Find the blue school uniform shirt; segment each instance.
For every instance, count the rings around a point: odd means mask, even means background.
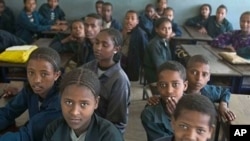
[[[232,24],[225,18],[224,19],[221,24],[217,23],[216,20],[216,16],[210,16],[205,27],[209,36],[213,37],[211,38],[215,38],[219,35],[223,33],[228,32],[233,30]]]
[[[222,101],[228,103],[230,98],[231,93],[230,93],[229,89],[221,87],[221,86],[210,85],[206,85],[200,90],[201,94],[202,95],[203,95],[207,97],[213,102],[220,102]]]
[[[99,105],[96,111],[97,115],[110,121],[123,133],[125,132],[125,128],[127,124],[129,111],[130,99],[130,83],[127,77],[127,76],[123,70],[120,65],[120,62],[118,62],[104,72],[99,78],[101,85],[101,91],[99,95],[100,97]],[[97,60],[94,60],[82,66],[83,68],[87,68],[98,74],[98,64]]]
[[[171,126],[171,117],[168,116],[165,111],[165,105],[163,101],[161,99],[160,102],[156,105],[147,105],[144,109],[141,114],[141,121],[146,132],[147,136],[147,141],[153,141],[161,137],[168,136],[172,136],[173,134],[173,130]]]
[[[52,23],[50,21],[46,20],[36,11],[32,12],[32,17],[31,17],[27,15],[25,10],[22,10],[19,15],[17,19],[16,25],[17,23],[16,30],[16,35],[25,41],[29,44],[34,42],[34,38],[36,38],[36,37],[39,33],[43,31],[47,31],[51,29],[51,27]]]
[[[61,109],[60,104],[59,92],[57,87],[55,84],[49,91],[47,96],[42,102],[41,106],[39,108],[39,96],[32,91],[28,86],[24,87],[21,92],[20,92],[10,101],[8,103],[5,107],[0,108],[0,130],[2,130],[11,125],[14,123],[15,119],[27,110],[29,114],[29,118],[28,123],[18,129],[20,130],[16,132],[8,132],[2,135],[0,135],[0,140],[3,141],[41,141],[45,130],[47,125],[52,121],[55,119],[62,117]]]
[[[196,16],[188,19],[185,23],[185,25],[197,28],[201,28],[206,26],[204,25],[206,25],[209,18],[208,19],[204,19],[201,15],[197,16]]]
[[[145,15],[145,13],[141,15],[139,19],[139,26],[146,32],[149,39],[153,38],[152,31],[153,33],[154,24],[154,20],[149,18],[149,17]]]
[[[122,31],[122,27],[121,23],[116,20],[112,18],[111,24],[110,28],[113,28],[119,30],[117,31]]]
[[[85,141],[122,141],[124,140],[122,135],[116,127],[110,122],[100,117],[95,114],[93,114],[91,118],[91,121],[89,126],[86,132]],[[72,129],[69,127],[64,119],[59,119],[54,121],[47,127],[43,139],[43,141],[71,141],[70,133]]]
[[[65,20],[65,14],[63,10],[61,9],[59,5],[54,9],[52,10],[49,5],[48,3],[44,3],[44,4],[40,6],[39,11],[39,12],[43,17],[44,18],[47,20],[49,20],[51,22],[56,22],[56,20]]]
[[[24,45],[25,43],[23,40],[8,32],[4,30],[0,30],[0,53],[6,49],[7,48],[13,46],[20,45]]]
[[[164,137],[154,140],[155,141],[175,141],[174,138],[175,137],[169,136],[171,137],[166,136],[168,137]]]
[[[148,43],[148,38],[146,33],[138,26],[136,26],[129,34],[130,34],[130,38],[128,50],[128,54],[126,58],[126,64],[122,64],[122,66],[127,66],[123,68],[125,71],[130,81],[138,81],[139,79],[139,70],[140,68],[143,64],[144,53],[147,45]]]
[[[172,60],[172,57],[171,52],[169,47],[169,43],[159,36],[157,35],[149,42],[145,52],[144,59],[144,67],[145,77],[148,83],[152,83],[157,81],[157,69],[160,65],[169,60]]]
[[[177,37],[182,35],[182,32],[180,28],[177,23],[176,24],[173,20],[172,22],[172,31],[175,32],[176,35],[175,36]]]
[[[11,33],[14,33],[15,31],[15,18],[14,14],[10,8],[9,7],[5,7],[5,9],[2,13],[2,15],[0,15],[0,29],[5,30]]]

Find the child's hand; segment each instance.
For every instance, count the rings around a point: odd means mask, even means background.
[[[68,28],[68,26],[64,24],[58,26],[60,26],[60,31],[66,31]]]
[[[19,92],[18,88],[9,86],[8,88],[7,86],[7,88],[3,90],[3,93],[0,98],[6,98],[14,96]]]
[[[69,43],[67,42],[77,41],[77,40],[72,34],[68,36],[62,40],[61,41],[62,44]]]
[[[230,121],[231,121],[235,120],[236,116],[227,106],[227,104],[221,103],[220,102],[219,109],[220,114],[225,120]]]
[[[157,105],[159,103],[160,99],[160,97],[156,95],[152,95],[154,96],[148,98],[147,103],[149,105]]]
[[[158,19],[162,17],[157,13],[155,12],[154,16],[153,14],[153,19]]]
[[[176,107],[177,101],[174,97],[169,97],[165,100],[166,102],[167,114],[168,112],[171,116],[172,115]]]
[[[198,32],[202,34],[207,34],[207,32],[205,28],[203,27],[199,29]]]

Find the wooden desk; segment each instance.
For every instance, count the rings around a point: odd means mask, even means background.
[[[43,31],[42,34],[47,38],[52,38],[56,35],[59,34],[70,35],[71,32],[69,28],[67,30],[63,31],[56,31],[52,30],[48,31]]]
[[[210,35],[204,34],[199,33],[197,29],[193,27],[188,26],[184,26],[184,27],[193,39],[197,41],[204,41],[209,42],[213,40],[212,37],[208,36]]]
[[[178,42],[177,44],[184,44],[182,43],[186,41],[191,42],[193,39],[192,35],[191,37],[190,35],[185,29],[183,26],[180,26],[180,28],[182,32],[182,36],[174,37],[171,39]]]
[[[49,46],[53,39],[51,38],[41,38],[37,40],[32,44],[39,46],[37,47],[49,47]]]
[[[199,54],[204,55],[208,58],[210,65],[211,74],[217,76],[241,76],[241,74],[231,66],[230,66],[226,64],[219,58],[211,52],[203,47],[203,45],[181,45],[183,49],[187,52],[189,56],[191,56]]]

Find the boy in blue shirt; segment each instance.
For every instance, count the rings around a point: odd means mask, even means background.
[[[206,97],[201,95],[184,95],[179,101],[176,106],[176,108],[173,114],[171,124],[174,131],[174,136],[172,137],[164,137],[154,140],[157,141],[196,141],[194,140],[201,141],[208,141],[212,136],[213,131],[214,131],[216,119],[217,113],[216,115],[216,110],[213,103]]]
[[[5,30],[9,32],[14,33],[15,29],[14,26],[15,28],[15,18],[13,13],[11,9],[5,5],[5,1],[4,0],[0,0],[0,29]]]
[[[203,33],[207,34],[213,38],[215,38],[219,35],[226,32],[234,30],[233,29],[232,25],[226,18],[227,9],[225,5],[221,5],[217,8],[216,15],[217,16],[210,16],[210,18],[208,20],[206,26],[205,24],[205,29],[204,27],[199,31],[202,33]]]
[[[102,9],[102,14],[103,22],[103,26],[104,30],[106,28],[112,28],[116,29],[120,31],[122,30],[122,26],[118,21],[113,18],[112,17],[113,7],[111,3],[107,2],[105,2],[104,4],[103,2]]]
[[[47,0],[47,3],[45,3],[39,8],[39,12],[46,20],[56,23],[56,22],[59,23],[66,23],[65,19],[65,15],[64,11],[60,8],[59,4],[59,0]]]
[[[173,130],[171,126],[171,117],[175,108],[176,105],[179,100],[183,95],[183,92],[187,89],[186,72],[184,66],[183,66],[179,63],[175,61],[167,61],[167,62],[159,66],[157,73],[158,79],[157,84],[157,88],[160,94],[160,100],[158,104],[154,105],[146,105],[145,109],[142,111],[141,115],[141,119],[144,129],[146,130],[147,136],[148,141],[152,141],[158,138],[166,136],[172,136],[173,134]]]

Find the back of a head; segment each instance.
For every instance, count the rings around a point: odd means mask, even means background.
[[[60,85],[60,93],[62,93],[67,86],[71,85],[75,85],[82,86],[86,87],[91,90],[95,97],[99,96],[100,88],[100,83],[98,78],[96,74],[90,70],[88,69],[78,68],[69,72],[64,75],[63,76]]]
[[[197,54],[199,55],[195,55],[189,58],[189,59],[186,66],[187,69],[191,67],[196,63],[200,63],[204,64],[209,65],[209,63],[208,58],[203,55]]]
[[[56,51],[53,49],[49,47],[40,47],[38,48],[31,53],[27,62],[28,64],[29,60],[33,60],[33,59],[37,60],[38,59],[42,59],[49,62],[50,63],[51,63],[54,69],[54,71],[60,71],[61,60],[60,56],[57,51]]]
[[[202,95],[192,94],[186,94],[188,95],[184,95],[178,102],[176,106],[176,108],[173,115],[176,121],[180,115],[181,115],[183,110],[186,110],[199,112],[203,114],[208,115],[210,118],[209,124],[211,127],[215,125],[216,118],[217,114],[214,104],[211,101],[211,100],[206,97]]]
[[[179,72],[179,73],[181,77],[185,82],[186,78],[186,71],[183,65],[176,61],[168,61],[164,63],[159,66],[157,70],[157,75],[159,78],[160,73],[166,70],[176,71]]]

